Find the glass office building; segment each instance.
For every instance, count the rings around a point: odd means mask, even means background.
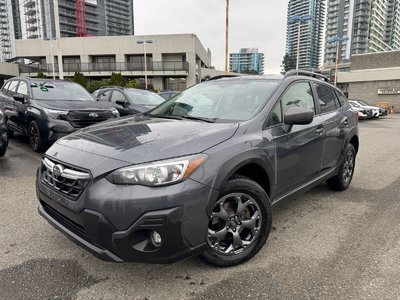
[[[258,53],[258,48],[242,48],[239,53],[231,53],[229,59],[230,67],[230,71],[232,72],[250,74],[255,74],[262,75],[264,72],[264,53]]]

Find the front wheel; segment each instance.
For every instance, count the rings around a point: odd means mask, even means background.
[[[39,152],[43,150],[44,144],[42,140],[42,139],[39,126],[35,120],[34,120],[30,122],[28,130],[28,134],[31,147],[35,152]]]
[[[349,143],[344,154],[344,159],[342,163],[339,168],[337,175],[327,180],[326,182],[329,187],[334,190],[341,191],[346,190],[349,186],[352,180],[355,168],[356,151],[353,145]]]
[[[268,196],[260,185],[246,177],[238,176],[228,181],[222,188],[219,198],[216,202],[208,223],[207,247],[202,256],[205,261],[213,265],[220,267],[227,267],[237,265],[246,261],[252,257],[259,251],[266,241],[270,232],[272,218],[270,202]]]

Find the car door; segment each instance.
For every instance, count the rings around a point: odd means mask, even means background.
[[[284,192],[295,188],[313,179],[320,173],[321,167],[323,148],[323,129],[321,125],[321,119],[315,116],[312,123],[307,125],[295,125],[291,128],[284,124],[284,115],[288,108],[293,107],[301,107],[316,111],[315,101],[313,91],[310,82],[306,81],[301,81],[294,83],[288,87],[281,97],[268,117],[268,130],[272,137],[272,141],[275,147],[275,195],[278,196]]]
[[[128,100],[122,92],[118,90],[114,90],[112,91],[111,100],[110,100],[118,110],[120,114],[120,116],[124,116],[132,114],[131,113],[131,111],[129,107],[129,102]],[[121,103],[126,103],[126,105],[121,105]]]
[[[328,170],[334,168],[338,163],[346,136],[349,129],[349,120],[347,115],[344,111],[345,107],[341,108],[340,102],[334,89],[325,83],[314,83],[319,105],[319,115],[322,119],[324,126],[324,147],[322,163],[322,170]]]
[[[16,93],[19,81],[17,80],[10,80],[10,82],[8,86],[3,95],[3,99],[5,108],[5,112],[7,120],[7,126],[13,129],[21,130],[20,126],[18,126],[18,116],[15,105],[15,101],[13,97]]]

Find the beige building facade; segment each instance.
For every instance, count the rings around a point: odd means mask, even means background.
[[[211,67],[211,53],[209,49],[205,49],[195,34],[178,34],[174,35],[125,36],[92,37],[80,38],[78,37],[62,38],[59,42],[63,64],[63,77],[72,77],[75,72],[81,72],[87,77],[93,79],[109,78],[112,72],[118,72],[128,79],[143,79],[145,74],[156,90],[181,90],[197,83],[210,74],[222,74]],[[16,45],[16,56],[21,59],[28,59],[33,63],[20,65],[20,74],[24,76],[36,76],[39,71],[50,77],[53,75],[53,64],[54,66],[54,75],[59,78],[59,73],[57,61],[57,46],[56,41],[44,40],[17,40]]]

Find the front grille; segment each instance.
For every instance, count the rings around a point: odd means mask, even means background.
[[[110,111],[71,111],[67,114],[66,119],[73,127],[78,128],[82,128],[101,122],[114,117],[113,113]]]
[[[41,204],[44,210],[53,218],[64,226],[66,227],[75,233],[86,239],[87,239],[87,235],[86,231],[83,226],[73,221],[59,212],[54,209],[43,201],[40,201]]]
[[[89,172],[84,172],[68,166],[54,162],[47,158],[44,157],[41,169],[42,173],[42,181],[47,185],[64,195],[72,199],[78,198],[89,182],[91,178]]]

